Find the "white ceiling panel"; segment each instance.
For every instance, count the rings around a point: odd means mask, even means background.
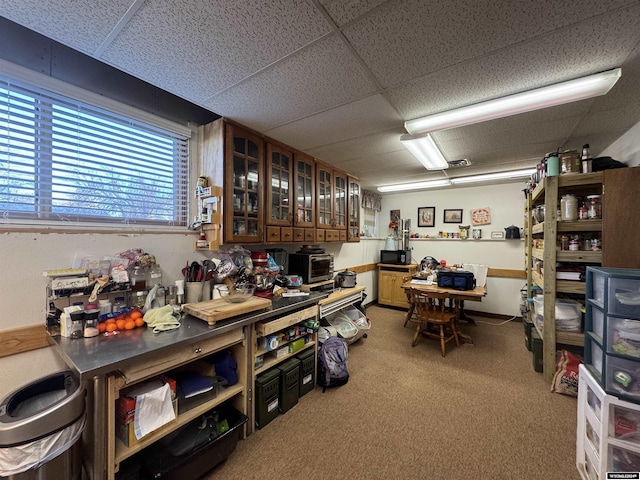
[[[332,144],[353,138],[358,138],[373,132],[381,132],[402,124],[402,119],[382,95],[376,94],[355,102],[340,106],[303,119],[264,132],[269,136],[300,149],[308,150],[320,145]],[[348,130],[344,129],[345,124],[352,125]]]
[[[554,0],[542,2],[515,2],[511,0],[469,0],[425,2],[421,0],[408,0],[400,2],[389,2],[373,14],[345,29],[345,34],[382,84],[389,87],[504,48],[534,37],[542,36],[566,29],[568,24],[579,22],[629,2],[620,1],[606,2],[595,0],[580,2],[580,9],[563,0]],[[589,30],[589,36],[595,33]]]
[[[337,35],[331,35],[274,65],[270,69],[264,70],[233,88],[205,100],[205,106],[216,112],[261,131],[270,130],[274,128],[365,97],[375,92],[375,86],[365,70],[349,53],[344,44]]]
[[[126,13],[135,0],[75,0],[71,2],[67,0],[1,0],[0,5],[0,15],[17,23],[26,26],[39,33],[86,54],[93,55]]]
[[[360,178],[364,189],[372,190],[383,184],[476,174],[535,165],[545,154],[558,148],[578,148],[588,142],[596,155],[640,121],[640,0],[529,1],[497,0],[229,0],[174,0],[168,3],[149,0],[5,0],[0,3],[0,15],[194,103],[337,166]],[[398,141],[407,120],[566,80],[621,66],[622,77],[607,96],[433,134],[448,160],[470,158],[472,166],[428,173]]]

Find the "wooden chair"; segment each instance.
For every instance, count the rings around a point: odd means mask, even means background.
[[[456,313],[447,311],[445,303],[450,294],[443,292],[428,292],[413,288],[410,290],[411,301],[416,315],[420,323],[417,327],[413,339],[412,347],[416,345],[417,341],[420,336],[425,336],[431,338],[439,339],[441,348],[442,356],[445,357],[445,344],[451,340],[455,340],[456,346],[460,347],[460,343],[455,324]]]

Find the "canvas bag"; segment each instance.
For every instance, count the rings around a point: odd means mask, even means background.
[[[323,393],[327,387],[334,387],[346,384],[349,378],[348,367],[348,347],[345,339],[334,336],[330,336],[325,341],[320,348],[318,354],[318,385],[323,386]]]

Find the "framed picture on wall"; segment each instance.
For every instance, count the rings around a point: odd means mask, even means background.
[[[444,216],[443,223],[461,223],[462,221],[463,209],[444,209]]]
[[[435,227],[435,207],[418,207],[418,227]]]

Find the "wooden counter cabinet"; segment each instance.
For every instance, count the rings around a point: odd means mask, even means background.
[[[258,322],[254,325],[255,333],[250,359],[252,363],[249,367],[252,378],[252,390],[254,394],[252,400],[255,404],[256,391],[255,382],[256,376],[268,370],[304,350],[313,348],[316,361],[314,372],[317,365],[317,352],[318,348],[317,329],[309,332],[304,324],[309,321],[318,322],[318,306],[314,305],[280,317],[262,322]],[[249,432],[253,431],[256,405],[252,405],[249,409]],[[292,343],[304,339],[304,347],[294,351],[289,348]],[[267,344],[271,339],[280,337],[276,348]],[[301,327],[305,331],[294,335],[297,326]]]
[[[247,413],[246,387],[247,355],[244,328],[241,327],[186,347],[179,347],[172,353],[159,355],[123,369],[116,373],[107,376],[107,473],[107,480],[114,480],[115,474],[119,471],[120,463],[203,414],[223,403],[229,401],[234,408],[243,414]],[[179,414],[176,420],[168,423],[143,437],[131,447],[126,446],[116,435],[116,402],[120,395],[121,390],[158,375],[200,359],[222,350],[229,350],[237,363],[238,382],[234,385],[225,388],[214,398]]]
[[[412,276],[416,273],[418,265],[416,264],[404,265],[378,264],[378,304],[406,308],[410,307],[405,292],[402,287],[404,278]]]

